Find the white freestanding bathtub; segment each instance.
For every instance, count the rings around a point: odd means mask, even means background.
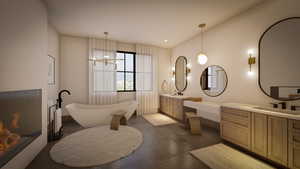
[[[78,122],[81,126],[86,127],[92,127],[100,125],[109,125],[112,119],[112,114],[122,111],[126,113],[125,116],[127,120],[129,120],[136,110],[138,105],[139,104],[135,101],[127,101],[129,102],[124,102],[116,104],[106,105],[93,105],[83,104],[73,103],[66,106],[66,108],[74,120]]]

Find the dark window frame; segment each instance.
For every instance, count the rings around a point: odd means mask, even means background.
[[[134,52],[121,51],[117,51],[117,53],[123,53],[124,55],[124,71],[117,71],[117,75],[119,73],[124,73],[124,90],[117,90],[117,92],[136,92],[136,53]],[[127,71],[126,68],[126,54],[132,54],[133,56],[133,71]],[[127,90],[126,87],[126,74],[128,74],[131,73],[133,74],[133,90]]]

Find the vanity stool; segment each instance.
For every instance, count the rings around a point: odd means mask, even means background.
[[[202,133],[201,123],[200,120],[200,116],[199,116],[194,112],[187,112],[185,113],[186,117],[186,124],[188,129],[189,127],[191,134],[196,134],[201,135]]]
[[[111,127],[109,127],[113,130],[117,130],[119,129],[119,125],[127,125],[127,120],[125,116],[126,112],[119,112],[112,114],[113,118],[112,116]]]

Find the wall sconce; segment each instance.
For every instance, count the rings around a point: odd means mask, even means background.
[[[191,74],[190,76],[191,70],[192,65],[190,63],[188,64],[187,65],[187,77],[186,77],[189,82],[191,79]]]
[[[256,63],[256,59],[257,58],[253,57],[253,52],[254,54],[253,50],[248,50],[248,56],[249,54],[248,62],[249,68],[248,75],[253,75],[254,73],[252,71],[252,65]]]
[[[187,78],[186,76],[187,80],[190,80],[191,78],[189,74],[191,73],[191,66],[192,68],[191,64],[187,64],[186,68],[187,76]],[[172,67],[172,81],[175,81],[175,76],[176,72],[175,71],[175,67]]]
[[[187,77],[188,82],[189,81],[191,80],[191,76],[189,74]]]
[[[172,76],[175,76],[175,67],[172,67]]]
[[[172,67],[172,76],[171,80],[174,81],[175,81],[175,67]]]

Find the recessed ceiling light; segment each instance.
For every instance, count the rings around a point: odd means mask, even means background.
[[[167,41],[169,40],[164,40],[165,43],[169,42]]]

